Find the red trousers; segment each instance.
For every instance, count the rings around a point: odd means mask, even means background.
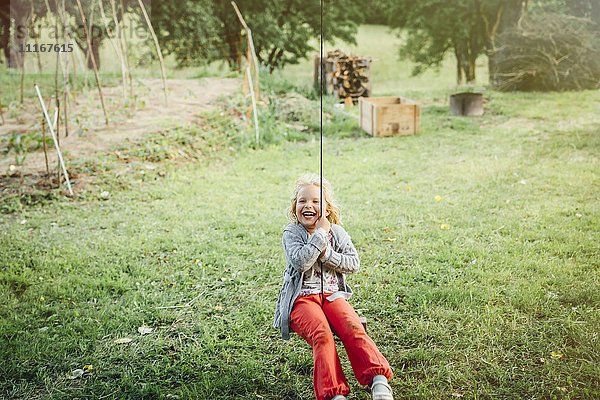
[[[373,341],[366,333],[357,314],[345,299],[339,298],[331,302],[326,299],[322,303],[321,295],[300,296],[295,302],[291,315],[291,328],[304,338],[312,346],[314,363],[313,380],[316,400],[328,400],[337,395],[348,395],[349,388],[341,367],[332,332],[340,338],[346,350],[354,373],[360,384],[364,385],[371,384],[374,376],[379,375],[385,375],[389,381],[393,375],[391,369],[387,361],[379,351]]]

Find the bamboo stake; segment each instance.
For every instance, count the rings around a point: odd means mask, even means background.
[[[76,44],[74,39],[73,41],[72,35],[69,35],[69,40],[74,43],[72,55],[72,59],[74,67],[74,80],[76,81],[75,59],[78,61],[83,74],[84,74],[84,85],[86,92],[88,89],[88,76],[86,67],[84,63],[85,61],[82,54],[80,47]]]
[[[257,115],[257,109],[255,95],[252,81],[250,65],[247,68],[248,79],[249,81],[249,86],[251,97],[253,110],[254,122],[256,134],[256,141],[258,145],[259,143],[260,138],[259,133],[259,129]]]
[[[88,31],[87,33],[89,37],[93,39],[93,26],[94,6],[94,0],[92,0],[90,7],[91,8],[90,13]],[[86,53],[86,63],[88,62],[89,58],[90,48]]]
[[[2,122],[2,125],[6,124],[5,123],[5,121],[3,113],[2,103],[1,96],[0,97],[0,118]]]
[[[31,22],[33,35],[32,36],[35,42],[37,48],[39,49],[38,35],[36,35],[35,30],[35,24],[37,16],[34,14],[34,10],[33,1],[31,0],[32,14],[32,24]],[[38,71],[40,73],[42,73],[41,57],[40,52],[36,52],[37,57]]]
[[[251,63],[250,59],[251,57],[256,71],[255,88],[255,94],[258,99],[259,93],[259,68],[255,50],[252,38],[251,30],[246,23],[235,1],[231,1],[231,3],[234,8],[240,22],[246,31],[248,40],[248,53],[247,58],[248,63]]]
[[[73,67],[73,77],[72,81],[75,82],[77,82],[77,69],[76,65],[77,65],[75,56],[74,51],[69,53],[71,53],[71,60]],[[72,95],[72,92],[69,93]],[[75,45],[74,48],[76,47]]]
[[[21,67],[20,90],[20,103],[23,104],[24,100],[24,86],[25,64],[25,56],[26,52],[23,50],[21,57]],[[26,24],[25,40],[24,43],[26,47],[29,36],[30,23],[33,13],[33,4],[31,4],[31,11],[27,19]]]
[[[58,78],[58,70],[60,62],[59,53],[60,52],[56,52],[55,78],[55,100],[56,104],[59,104],[59,99]],[[58,18],[59,14],[58,9],[58,0],[54,1],[56,8],[56,13],[54,17],[55,38],[58,45]],[[48,9],[48,13],[52,13],[51,12],[48,0],[46,0],[46,5]],[[58,136],[58,131],[57,134]]]
[[[123,56],[120,50],[115,43],[114,37],[109,34],[109,24],[104,11],[103,5],[103,1],[99,0],[100,14],[105,27],[105,29],[108,35],[109,40],[117,55],[121,64],[122,78],[123,92],[125,94],[126,79],[125,70],[125,65],[123,60]],[[123,94],[123,98],[125,95]]]
[[[67,98],[69,90],[69,71],[68,56],[68,52],[65,51],[64,57],[65,67],[64,71],[63,90],[64,123],[65,131],[65,135],[67,138],[69,134],[68,125],[68,98]],[[66,47],[68,47],[69,40],[68,36],[66,20],[66,15],[65,0],[62,0],[62,13],[64,32],[64,38]]]
[[[59,133],[60,125],[59,120],[60,122],[60,103],[58,103],[56,109],[55,109],[56,139],[57,146],[60,145],[60,138]],[[61,185],[61,167],[60,158],[58,161],[57,177],[58,181],[58,186],[60,189]]]
[[[126,32],[123,36],[124,46],[124,58],[126,63],[129,81],[130,89],[130,90],[129,94],[131,98],[133,95],[133,81],[131,69],[131,65],[129,62],[129,47]],[[124,4],[123,0],[120,0],[122,13],[122,19],[124,25],[124,17],[125,11]]]
[[[116,29],[115,35],[117,43],[118,43],[121,55],[122,69],[122,79],[123,83],[122,92],[123,101],[125,102],[126,98],[126,84],[125,71],[125,67],[123,45],[121,38],[121,25],[118,20],[116,12],[116,8],[114,0],[110,0],[111,7],[113,19],[115,26],[115,31]]]
[[[42,108],[53,138],[58,155],[60,164],[61,164],[64,172],[68,188],[71,195],[73,195],[73,192],[70,183],[67,171],[66,170],[58,142],[57,142],[47,111],[38,86],[35,83],[35,88],[37,92]],[[58,119],[58,115],[55,119],[55,124]],[[54,115],[57,115],[56,110]]]
[[[42,125],[43,143],[43,147],[46,167],[48,180],[50,181],[50,175],[48,157],[47,152],[46,137],[45,120],[43,116],[42,117]]]
[[[109,33],[110,29],[108,25],[108,20],[106,19],[106,15],[104,15],[104,6],[102,6],[102,0],[97,3],[100,7],[100,18],[104,24],[104,29],[106,29],[106,34],[108,35],[108,39],[113,48],[117,54],[118,59],[121,63],[121,80],[123,83],[123,99],[125,99],[125,87],[127,79],[125,73],[125,63],[123,60],[123,55],[120,50],[115,43],[114,32],[113,34]]]
[[[138,2],[142,11],[149,29],[153,38],[156,48],[160,63],[163,83],[163,89],[165,100],[165,105],[169,106],[168,105],[167,95],[166,76],[164,67],[164,63],[159,44],[154,30],[151,24],[149,17],[143,4],[142,0],[138,0]]]
[[[94,70],[94,72],[98,89],[103,110],[106,124],[107,126],[109,123],[101,87],[100,80],[98,73],[96,61],[92,50],[91,54],[91,58]],[[87,25],[86,21],[81,4],[80,0],[77,0],[78,9],[84,25],[84,29],[87,34]],[[86,33],[86,39],[89,49],[92,49],[91,42],[89,37]]]

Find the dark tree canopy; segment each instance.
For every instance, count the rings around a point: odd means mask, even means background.
[[[440,66],[448,51],[454,53],[457,63],[457,83],[471,82],[475,80],[475,61],[482,54],[495,48],[495,38],[503,29],[514,26],[527,9],[529,0],[463,0],[450,2],[441,0],[424,0],[420,1],[402,0],[394,0],[390,14],[390,25],[401,29],[401,34],[406,36],[406,44],[401,47],[400,54],[413,60],[417,64],[412,73],[418,74],[429,68]],[[490,78],[494,73],[494,59],[490,59]]]
[[[183,0],[153,3],[152,22],[158,29],[161,46],[174,55],[181,65],[195,65],[225,58],[233,69],[239,67],[246,43],[242,27],[229,0],[210,1],[206,0]],[[253,40],[258,60],[271,70],[289,64],[294,64],[315,50],[313,43],[318,42],[320,31],[320,3],[295,0],[238,0],[237,4],[252,32]],[[337,38],[353,42],[356,29],[359,8],[357,4],[350,0],[325,1],[324,20],[324,36],[327,41]]]

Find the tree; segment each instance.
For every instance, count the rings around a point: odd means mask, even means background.
[[[485,48],[488,59],[488,70],[490,83],[495,86],[499,81],[497,64],[503,61],[505,56],[502,48],[498,48],[496,41],[498,36],[503,32],[514,29],[526,15],[530,0],[474,0],[474,5],[477,11],[480,22],[480,30],[485,44]]]
[[[31,12],[31,5],[22,0],[16,1],[5,1],[0,6],[0,46],[4,51],[6,63],[9,68],[22,68],[23,64],[23,58],[19,50],[20,46],[25,42],[25,30],[27,27]],[[14,21],[14,28],[12,31],[15,33],[11,41],[11,25]]]
[[[475,62],[477,58],[483,51],[484,45],[480,32],[478,14],[471,1],[465,1],[449,3],[443,0],[424,0],[416,2],[409,0],[401,0],[396,2],[394,10],[389,14],[400,17],[391,21],[392,26],[402,29],[406,34],[406,43],[402,46],[400,51],[403,56],[410,58],[417,63],[412,74],[418,74],[429,68],[440,66],[448,51],[452,51],[456,57],[457,65],[457,84],[475,81]]]
[[[390,25],[400,29],[407,34],[406,43],[401,49],[401,54],[410,58],[417,63],[413,73],[418,74],[431,67],[439,67],[449,50],[453,52],[457,62],[457,84],[475,81],[475,61],[485,51],[491,56],[489,66],[491,80],[495,73],[495,61],[494,57],[497,53],[495,38],[501,31],[515,25],[526,11],[529,0],[465,0],[450,2],[439,0],[424,0],[416,2],[411,0],[397,0],[394,4],[391,14]]]
[[[161,45],[168,52],[174,54],[181,65],[196,65],[226,58],[231,68],[239,68],[245,44],[242,27],[236,16],[230,0],[183,0],[176,3],[173,0],[153,3],[152,17],[157,29]],[[252,32],[253,40],[258,60],[272,71],[276,68],[295,63],[316,49],[311,44],[311,39],[318,39],[320,32],[320,3],[295,0],[239,0],[237,4]],[[357,18],[358,6],[351,0],[331,0],[324,3],[324,36],[327,41],[337,38],[353,42],[356,31],[356,25],[353,21]]]

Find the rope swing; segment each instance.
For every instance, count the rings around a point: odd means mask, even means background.
[[[323,0],[320,0],[320,67],[319,65],[320,73],[320,145],[320,197],[319,218],[323,218],[326,211],[323,200],[323,77],[324,73],[323,68]],[[321,272],[321,303],[322,309],[324,304],[324,296],[323,289],[324,285],[323,268],[323,263],[319,260]]]

